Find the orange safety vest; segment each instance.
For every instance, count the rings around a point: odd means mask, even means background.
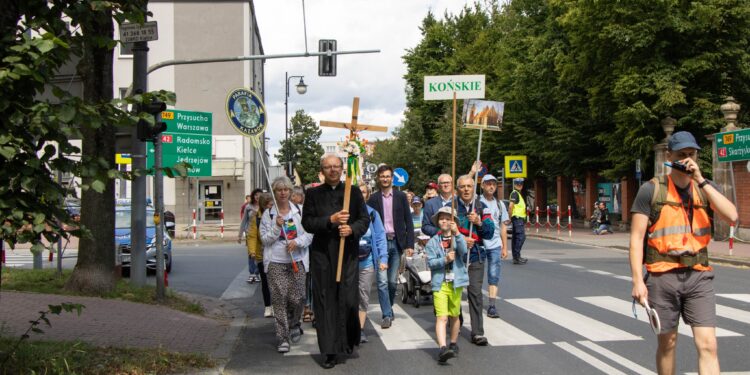
[[[711,223],[707,210],[709,202],[702,202],[700,193],[695,185],[691,180],[693,215],[692,223],[688,223],[688,214],[670,176],[667,176],[667,184],[668,188],[665,200],[658,218],[648,229],[647,236],[647,251],[658,251],[659,255],[664,256],[672,255],[669,251],[676,252],[688,250],[690,254],[695,255],[702,251],[705,255],[706,249],[711,237]],[[667,260],[663,257],[653,262],[646,261],[647,272],[665,272],[678,268],[689,267],[676,260]],[[693,269],[700,271],[712,270],[711,266],[700,264],[693,264]],[[677,255],[674,259],[680,259]]]

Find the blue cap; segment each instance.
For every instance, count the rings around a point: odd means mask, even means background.
[[[523,184],[525,180],[523,179],[525,178],[515,178],[514,180],[513,178],[513,183],[516,184]]]
[[[671,151],[679,150],[687,148],[691,148],[699,150],[701,149],[697,143],[693,135],[686,131],[682,131],[675,133],[669,138],[668,145],[668,149]]]

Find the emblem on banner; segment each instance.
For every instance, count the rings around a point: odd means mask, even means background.
[[[258,95],[251,90],[243,88],[239,88],[230,92],[227,98],[227,114],[234,129],[244,136],[252,137],[256,137],[263,133],[267,124],[267,114],[263,103]]]

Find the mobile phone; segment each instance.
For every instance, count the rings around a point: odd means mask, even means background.
[[[693,172],[688,171],[686,165],[677,161],[673,162],[665,162],[664,165],[672,168],[686,174],[690,174]]]

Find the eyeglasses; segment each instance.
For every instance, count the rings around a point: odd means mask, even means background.
[[[382,175],[377,178],[384,179],[392,179],[393,176],[391,175]]]
[[[322,169],[325,170],[340,169],[344,168],[342,166],[338,165],[330,165],[326,166],[323,166]]]

